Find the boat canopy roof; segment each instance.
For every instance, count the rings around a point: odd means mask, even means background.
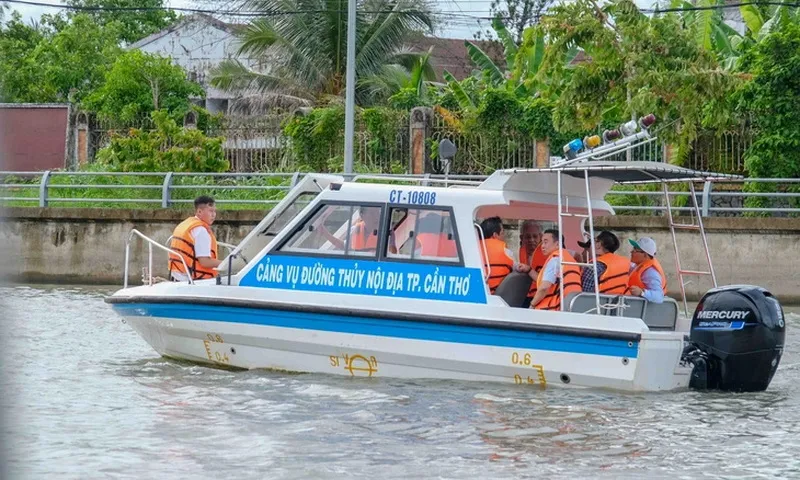
[[[524,176],[531,174],[555,173],[560,172],[573,177],[582,178],[588,171],[590,179],[601,178],[623,184],[672,182],[728,180],[733,179],[742,179],[742,176],[694,170],[662,162],[646,161],[629,162],[625,161],[582,161],[580,162],[545,168],[517,169],[508,169],[498,171],[484,183],[488,185],[493,176],[499,174],[507,178],[509,174]]]

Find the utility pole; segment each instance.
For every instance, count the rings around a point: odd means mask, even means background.
[[[345,132],[344,159],[344,174],[353,174],[354,126],[354,105],[355,83],[356,23],[356,0],[348,0],[347,44],[346,81]]]

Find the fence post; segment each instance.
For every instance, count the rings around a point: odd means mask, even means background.
[[[426,141],[430,132],[433,110],[429,107],[414,107],[410,113],[410,128],[409,126],[411,154],[409,168],[409,172],[413,174],[422,174],[430,171],[430,161],[427,149]]]
[[[76,119],[76,137],[75,144],[76,152],[75,156],[78,166],[85,165],[89,160],[89,125],[88,114],[85,112],[78,112]]]
[[[43,172],[42,178],[40,183],[39,198],[39,207],[48,207],[48,185],[50,177],[51,171],[47,170]]]
[[[702,205],[701,214],[704,218],[709,216],[710,202],[711,202],[710,195],[713,183],[713,182],[709,181],[704,182],[702,197]]]
[[[535,166],[538,168],[546,168],[550,166],[550,140],[547,136],[543,139],[535,139]]]
[[[677,150],[674,144],[668,143],[664,143],[664,150],[663,155],[664,159],[664,163],[673,164],[673,160],[677,160]]]
[[[169,208],[171,202],[170,191],[171,184],[173,175],[173,172],[168,172],[165,176],[162,186],[162,208]]]

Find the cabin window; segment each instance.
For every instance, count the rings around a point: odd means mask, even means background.
[[[319,192],[305,192],[298,195],[296,199],[289,205],[268,225],[262,229],[259,235],[267,237],[271,240],[282,230],[312,201],[318,196]],[[266,242],[262,247],[266,245]]]
[[[377,257],[377,247],[380,243],[379,230],[382,208],[378,206],[367,206],[335,204],[330,204],[319,207],[314,214],[298,228],[290,238],[280,247],[279,251],[317,255],[347,255],[360,257],[373,258]]]
[[[457,263],[461,261],[457,245],[456,234],[452,217],[450,210],[432,209],[413,209],[396,207],[390,209],[390,234],[387,238],[387,258],[436,262]]]

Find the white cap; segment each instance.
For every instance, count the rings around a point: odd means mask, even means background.
[[[657,249],[655,241],[649,237],[642,237],[635,241],[629,238],[629,243],[634,247],[639,249],[652,256],[656,256]]]

